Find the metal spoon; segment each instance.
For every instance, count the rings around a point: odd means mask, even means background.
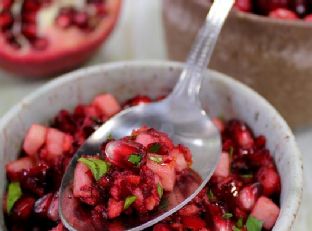
[[[183,144],[191,149],[193,158],[193,164],[192,169],[199,174],[203,180],[194,185],[193,179],[183,183],[193,183],[193,187],[186,192],[176,191],[180,189],[176,187],[172,194],[179,192],[180,199],[173,202],[166,208],[156,213],[148,220],[134,222],[133,219],[120,218],[125,230],[142,230],[160,221],[169,216],[181,208],[193,199],[205,185],[210,178],[218,162],[221,151],[221,144],[219,131],[216,128],[211,120],[201,107],[199,96],[199,92],[203,74],[209,62],[219,34],[226,18],[235,0],[215,0],[206,19],[205,23],[197,36],[196,41],[187,61],[184,70],[181,74],[180,78],[172,92],[168,97],[160,102],[137,106],[124,110],[109,120],[93,133],[81,147],[74,156],[63,178],[60,190],[59,201],[59,211],[62,222],[69,230],[77,230],[81,231],[86,230],[109,230],[107,223],[99,226],[93,223],[88,214],[84,211],[80,210],[78,202],[72,197],[70,187],[71,187],[75,168],[77,161],[82,154],[86,154],[90,155],[99,153],[101,144],[111,135],[115,138],[120,138],[129,135],[131,131],[145,125],[166,132],[174,142]],[[174,196],[169,193],[168,197]]]

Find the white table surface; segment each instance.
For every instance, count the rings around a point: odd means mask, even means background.
[[[116,29],[108,41],[101,49],[98,55],[91,60],[88,65],[92,65],[100,63],[122,60],[143,59],[167,59],[163,30],[162,29],[161,6],[160,0],[135,0],[124,0],[121,18]],[[310,198],[312,199],[312,180],[311,178],[312,160],[312,128],[295,132],[299,146],[302,152],[304,162],[305,184],[304,196],[302,205],[294,230],[303,231],[307,231],[312,230],[312,205]],[[0,70],[0,117],[13,105],[23,97],[47,82],[47,80],[31,81],[10,76],[11,75]]]

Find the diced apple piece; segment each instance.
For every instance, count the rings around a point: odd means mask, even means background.
[[[270,199],[266,197],[262,196],[257,201],[251,213],[252,216],[259,220],[263,222],[263,227],[268,230],[270,230],[274,225],[278,217],[280,210],[278,206]]]
[[[220,160],[215,170],[213,175],[217,177],[228,177],[230,174],[230,157],[228,153],[224,152],[222,152],[220,158]]]
[[[176,174],[175,169],[172,163],[166,164],[168,163],[164,163],[160,164],[148,159],[147,162],[147,167],[152,170],[155,174],[159,176],[161,183],[165,191],[172,191],[174,187],[176,180]]]
[[[146,209],[150,211],[154,209],[158,202],[155,198],[154,196],[151,196],[145,199],[145,205]]]
[[[63,147],[63,152],[66,153],[71,151],[73,142],[74,141],[72,136],[71,135],[67,135],[67,133],[64,138]]]
[[[124,206],[124,202],[122,201],[117,201],[111,198],[110,198],[108,202],[108,216],[110,219],[118,217],[122,212]]]
[[[55,159],[54,158],[62,155],[64,150],[63,149],[64,147],[65,133],[53,128],[49,128],[47,134],[46,149],[47,147],[47,154],[46,158],[49,160]]]
[[[175,167],[176,171],[180,172],[187,168],[188,166],[188,165],[184,157],[184,154],[180,152],[181,151],[177,148],[173,149],[169,154],[171,156],[172,156],[175,162]]]
[[[10,180],[18,180],[18,176],[21,171],[24,170],[28,170],[34,167],[34,162],[32,158],[28,157],[24,157],[10,162],[6,164],[6,171],[8,176]]]
[[[110,94],[105,94],[95,97],[95,98],[92,103],[93,106],[103,114],[109,117],[112,116],[117,113],[121,110],[121,107],[115,97]]]
[[[23,148],[26,153],[30,156],[33,156],[38,153],[39,149],[44,145],[46,138],[47,132],[47,128],[41,125],[35,124],[33,124],[28,131],[25,137],[24,143],[23,144]]]
[[[86,198],[91,197],[92,193],[90,189],[91,189],[93,179],[89,172],[90,171],[87,166],[82,163],[79,162],[76,167],[74,174],[73,189],[73,195],[76,197]],[[86,189],[91,188],[88,190]]]

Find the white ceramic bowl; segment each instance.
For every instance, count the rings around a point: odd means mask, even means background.
[[[3,192],[6,184],[4,166],[8,161],[16,159],[19,152],[24,135],[32,123],[48,123],[53,116],[61,109],[66,108],[71,109],[77,104],[90,102],[94,96],[103,92],[110,92],[122,101],[138,94],[147,94],[151,96],[157,96],[167,94],[175,83],[182,68],[182,64],[169,62],[122,62],[118,63],[98,66],[80,70],[70,73],[52,81],[25,98],[5,115],[0,122],[0,185]],[[267,101],[255,92],[244,85],[222,74],[212,71],[206,71],[201,94],[202,103],[205,110],[213,116],[222,115],[225,119],[237,118],[247,122],[257,135],[262,134],[267,137],[267,144],[272,153],[281,176],[282,183],[281,206],[281,212],[273,230],[283,231],[290,230],[295,218],[300,204],[303,184],[302,175],[302,165],[301,156],[292,133],[282,117]],[[5,230],[2,214],[0,220],[0,229]],[[4,194],[0,193],[0,203]]]

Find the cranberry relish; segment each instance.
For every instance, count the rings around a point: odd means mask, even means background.
[[[222,135],[223,152],[220,161],[213,176],[207,185],[194,200],[178,212],[161,223],[150,229],[157,231],[175,230],[238,231],[271,230],[279,214],[280,178],[270,152],[266,148],[266,139],[262,136],[254,137],[252,132],[245,123],[235,120],[224,122],[218,118],[214,120]],[[96,97],[90,105],[78,105],[72,114],[65,110],[60,111],[49,127],[33,124],[26,135],[21,153],[18,159],[7,164],[6,169],[9,185],[4,198],[4,212],[7,226],[9,230],[49,230],[60,231],[65,229],[59,220],[58,211],[58,196],[57,192],[65,169],[75,151],[96,128],[110,117],[120,111],[121,107],[113,96],[107,94]],[[151,202],[145,199],[143,207],[138,205],[138,209],[147,209],[159,203],[161,189],[155,190],[155,183],[147,187],[152,187]],[[119,213],[122,206],[122,212],[128,212],[123,209],[127,200],[127,205],[137,206],[138,200],[130,195],[123,195],[124,203],[110,207]],[[138,96],[124,103],[123,108],[153,101],[147,96]],[[80,167],[85,169],[85,177],[94,181],[92,172],[81,162]],[[143,133],[158,133],[152,129],[139,129],[136,139]],[[116,187],[116,198],[121,198],[118,179],[113,182]],[[81,200],[91,204],[97,204],[88,196],[81,196]],[[131,179],[127,181],[136,183],[138,174],[129,174]],[[190,163],[191,159],[187,151],[182,149],[186,161]],[[125,174],[116,172],[116,177],[121,181],[125,178]],[[96,205],[93,212],[102,211],[107,215],[109,210],[96,210]],[[112,141],[111,146],[115,148],[114,142],[129,142],[123,140],[119,141]],[[135,142],[134,148],[141,146],[130,138],[131,142]],[[109,156],[114,163],[115,155]],[[141,158],[142,164],[148,158]],[[132,157],[135,164],[138,158]],[[105,183],[105,179],[97,183]],[[147,168],[145,173],[151,173]],[[131,192],[137,198],[136,192]],[[109,147],[103,145],[104,150]],[[158,151],[162,154],[163,148]],[[150,161],[153,165],[157,162]],[[166,188],[166,183],[161,187]],[[183,146],[177,146],[179,150]],[[78,188],[78,192],[84,188]],[[114,229],[120,230],[119,226]],[[91,191],[85,190],[87,194]],[[148,146],[144,148],[152,149]],[[109,216],[114,217],[114,213]]]

